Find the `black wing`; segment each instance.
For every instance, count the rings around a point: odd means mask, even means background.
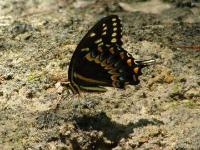
[[[89,61],[84,57],[90,55],[93,57],[99,55],[98,47],[102,47],[102,50],[105,51],[105,49],[104,49],[106,45],[108,46],[113,45],[117,43],[120,47],[122,44],[121,38],[122,36],[122,26],[120,22],[120,20],[117,15],[112,15],[107,17],[103,18],[91,29],[88,32],[81,41],[78,45],[72,57],[69,68],[68,75],[69,80],[71,84],[75,91],[79,91],[79,90],[83,85],[84,87],[89,86],[86,88],[95,90],[95,86],[98,91],[100,90],[104,90],[102,91],[106,90],[102,88],[98,88],[99,84],[100,83],[104,85],[110,85],[110,80],[109,75],[106,70],[96,63]],[[106,57],[107,53],[105,53],[102,57]],[[82,77],[82,80],[78,79],[78,78]],[[99,82],[94,82],[94,81],[98,81]]]
[[[119,88],[123,88],[127,84],[138,84],[139,82],[138,77],[141,73],[141,69],[142,67],[139,63],[135,63],[134,58],[126,51],[122,47],[122,26],[119,19],[117,15],[113,15],[104,18],[99,21],[84,37],[78,45],[72,57],[69,68],[68,75],[71,86],[74,92],[80,92],[80,90],[95,91],[105,91],[107,90],[101,86],[113,86]]]

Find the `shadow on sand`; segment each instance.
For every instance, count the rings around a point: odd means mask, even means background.
[[[109,144],[108,144],[102,141],[99,141],[91,145],[91,149],[108,149],[116,147],[118,143],[122,138],[126,138],[131,133],[133,133],[133,130],[136,128],[143,127],[149,125],[159,125],[163,124],[163,122],[156,119],[150,119],[152,120],[145,119],[141,119],[139,120],[135,123],[130,123],[126,125],[115,123],[117,122],[111,121],[111,119],[103,112],[100,113],[93,116],[91,116],[85,115],[81,117],[76,117],[74,118],[76,125],[76,127],[84,131],[91,131],[93,130],[102,131],[104,136],[105,137],[113,143]]]
[[[53,111],[46,111],[38,116],[36,120],[39,129],[46,128],[51,128],[55,126],[60,124],[58,120],[64,120],[68,122],[69,120],[74,123],[77,133],[79,132],[84,133],[85,130],[88,134],[88,132],[99,131],[103,132],[103,137],[92,137],[91,141],[88,142],[87,149],[105,149],[103,150],[111,149],[117,146],[119,142],[122,138],[126,138],[130,135],[129,134],[133,133],[135,128],[139,128],[150,125],[159,125],[163,124],[163,122],[159,120],[155,119],[140,119],[136,122],[134,123],[130,123],[126,125],[120,124],[111,120],[112,119],[108,117],[105,112],[98,113],[93,115],[85,115],[81,116],[73,115],[73,117],[67,118],[63,117],[59,117],[58,114]],[[69,136],[62,133],[61,132],[58,136],[54,137],[50,137],[47,141],[47,142],[56,141],[60,141],[65,144],[67,139],[70,140],[71,146],[72,144],[73,149],[77,150],[82,149],[82,145],[78,142],[76,138],[69,138]],[[104,140],[105,138],[111,142],[107,142]]]

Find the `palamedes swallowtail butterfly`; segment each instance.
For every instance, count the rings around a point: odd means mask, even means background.
[[[122,34],[122,26],[119,19],[117,15],[112,15],[101,19],[93,28],[91,28],[78,45],[72,57],[69,67],[68,76],[70,83],[71,90],[75,93],[80,93],[81,90],[88,91],[104,92],[107,90],[102,86],[107,86],[119,88],[124,88],[127,84],[134,85],[140,84],[139,83],[138,75],[139,76],[142,74],[141,69],[146,66],[153,64],[154,60],[147,60],[143,61],[135,60],[127,51],[122,48],[122,40],[121,42]]]

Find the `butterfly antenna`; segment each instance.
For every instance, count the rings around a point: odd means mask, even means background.
[[[156,64],[156,60],[154,59],[150,59],[148,60],[135,60],[135,63],[140,65],[140,66],[144,67]]]

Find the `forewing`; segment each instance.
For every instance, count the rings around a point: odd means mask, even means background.
[[[122,27],[120,19],[116,15],[112,15],[102,19],[98,22],[97,22],[95,26],[91,28],[78,45],[76,50],[78,51],[85,48],[89,48],[91,50],[93,49],[101,46],[104,45],[118,44],[120,47],[122,44],[122,39],[121,41],[122,35]]]

